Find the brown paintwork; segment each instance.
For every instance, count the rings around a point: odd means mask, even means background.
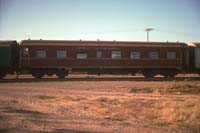
[[[32,40],[21,41],[20,47],[21,49],[21,64],[23,68],[29,66],[32,68],[58,68],[56,67],[63,68],[180,68],[182,64],[182,54],[181,49],[186,45],[183,43],[169,43],[163,42],[165,43],[157,42],[153,43],[153,42],[149,43],[145,42],[125,42],[103,41],[48,41],[40,40],[36,41]],[[56,59],[56,50],[63,50],[67,51],[67,59]],[[46,50],[46,59],[35,59],[35,52],[38,50]],[[159,51],[159,60],[152,60],[148,58],[148,53],[152,51]],[[141,52],[141,59],[137,60],[130,59],[130,52],[137,51]],[[172,51],[176,52],[177,60],[167,60],[166,57],[167,51]],[[122,59],[111,59],[111,51],[121,51],[122,55]],[[88,53],[88,59],[76,59],[76,53]],[[96,59],[96,51],[102,51],[102,59]],[[23,56],[23,52],[24,47],[29,49],[29,56]]]

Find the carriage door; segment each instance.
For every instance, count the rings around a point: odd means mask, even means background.
[[[25,47],[25,49],[24,47],[22,53],[23,51],[22,55],[23,54],[21,61],[22,61],[22,66],[27,67],[30,65],[30,55],[29,48]]]

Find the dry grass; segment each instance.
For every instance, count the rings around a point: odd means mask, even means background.
[[[112,105],[120,104],[119,103],[118,99],[109,98],[105,97],[101,97],[95,100],[101,103],[104,103]]]
[[[200,86],[199,84],[191,83],[186,83],[182,84],[178,83],[175,83],[173,84],[167,88],[165,88],[165,93],[174,93],[189,94],[200,94]],[[161,92],[163,91],[161,90],[160,90]]]
[[[72,101],[77,102],[82,100],[86,100],[87,98],[80,96],[64,96],[63,100],[64,99],[66,101]]]
[[[104,118],[111,121],[116,121],[121,122],[125,120],[125,118],[123,114],[118,114],[108,117]]]
[[[177,82],[167,85],[148,86],[139,86],[131,88],[129,90],[130,93],[150,93],[157,92],[163,94],[200,94],[200,84],[194,83],[178,83]]]
[[[153,88],[149,87],[133,87],[135,88],[131,88],[129,92],[132,93],[152,93],[154,91]]]
[[[187,100],[183,102],[177,101],[164,101],[160,103],[160,107],[161,106],[158,111],[158,114],[160,114],[162,119],[163,119],[169,122],[176,122],[182,124],[200,125],[200,100],[192,101],[189,100],[188,102]]]
[[[161,101],[156,103],[155,106],[155,110],[159,116],[159,119],[161,119],[167,122],[172,123],[176,123],[182,125],[192,125],[198,127],[196,128],[200,127],[200,99],[198,98],[194,99],[186,98],[180,98],[164,100]],[[199,85],[192,83],[188,84],[188,83],[184,84],[173,84],[168,87],[170,88],[166,88],[159,92],[170,94],[197,94],[198,96],[199,92]]]
[[[55,96],[43,95],[36,95],[35,97],[42,100],[55,99],[56,97]]]
[[[72,82],[53,82],[50,86],[48,82],[32,83],[24,83],[2,84],[0,87],[0,132],[2,128],[22,127],[22,129],[32,129],[36,131],[56,131],[56,129],[72,129],[80,131],[88,130],[92,132],[96,131],[105,132],[138,132],[137,128],[141,132],[162,132],[170,128],[169,132],[173,131],[188,132],[199,131],[195,129],[200,126],[200,99],[199,94],[200,83],[198,82],[150,82],[138,82],[130,81],[116,82],[112,81],[100,82],[93,81],[87,82],[74,81]],[[27,89],[30,85],[31,87]]]

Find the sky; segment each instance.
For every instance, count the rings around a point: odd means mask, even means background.
[[[147,36],[144,30],[146,28],[154,28],[154,30],[150,32],[150,41],[165,41],[196,42],[200,42],[200,0],[0,0],[0,40],[13,40],[36,39],[47,39],[70,40],[105,40],[128,41],[147,41]]]

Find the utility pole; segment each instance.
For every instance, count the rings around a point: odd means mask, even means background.
[[[155,29],[153,28],[147,28],[146,27],[145,32],[147,32],[147,42],[149,42],[149,32]]]

